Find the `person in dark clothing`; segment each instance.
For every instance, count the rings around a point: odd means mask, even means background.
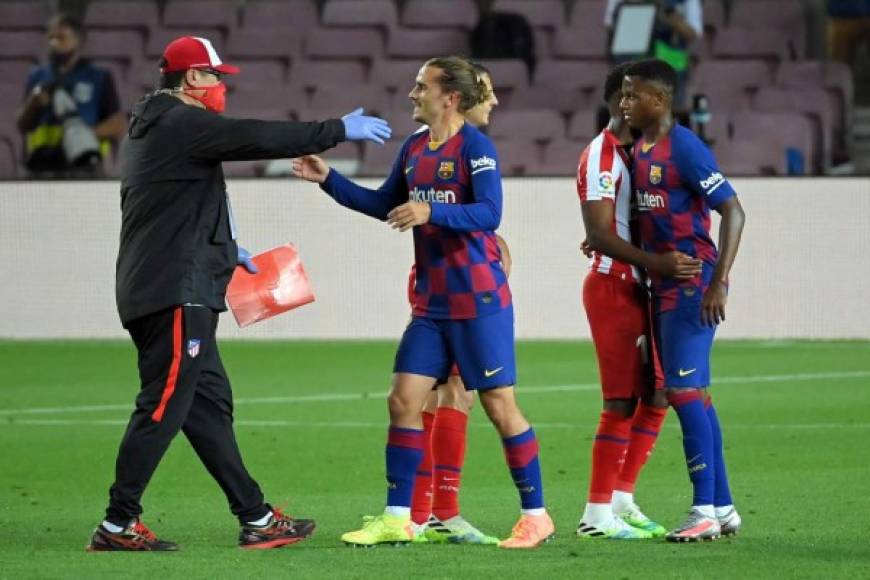
[[[17,127],[24,137],[25,162],[30,176],[40,178],[93,178],[102,174],[102,160],[110,155],[112,147],[123,137],[126,123],[113,77],[108,69],[97,66],[81,55],[85,40],[85,31],[80,21],[68,15],[60,14],[53,17],[48,24],[49,62],[33,69],[27,77],[24,100],[16,116]]]
[[[225,290],[237,263],[243,263],[247,254],[238,248],[221,165],[222,161],[292,157],[324,151],[345,140],[370,140],[381,144],[391,133],[385,121],[362,115],[360,109],[340,119],[309,123],[229,119],[222,117],[225,89],[219,76],[238,72],[237,68],[221,62],[209,40],[185,36],[168,44],[161,62],[161,89],[144,97],[135,105],[122,157],[121,198],[122,219],[116,283],[117,306],[123,326],[128,330],[137,348],[141,388],[117,457],[115,478],[105,519],[95,530],[87,550],[176,551],[177,545],[159,538],[140,522],[140,499],[152,475],[174,436],[182,430],[205,466],[226,494],[231,510],[241,523],[239,543],[242,548],[270,548],[298,542],[314,532],[314,521],[288,517],[265,502],[262,492],[245,468],[234,436],[232,390],[220,358],[215,335],[219,313],[225,310]]]

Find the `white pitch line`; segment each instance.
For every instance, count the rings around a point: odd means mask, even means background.
[[[332,421],[255,420],[238,420],[233,423],[238,427],[299,428],[379,429],[385,429],[386,422]],[[93,420],[83,419],[10,419],[6,421],[0,421],[0,426],[114,426],[126,426],[128,419],[97,419]],[[777,423],[767,423],[763,424],[726,424],[727,429],[803,430],[836,429],[870,429],[870,423],[809,423],[799,424]],[[588,429],[588,425],[581,422],[574,423],[562,422],[535,422],[533,426],[537,429]],[[491,424],[484,422],[468,423],[471,428],[492,429]],[[679,426],[674,422],[670,422],[666,427],[676,430]]]
[[[870,378],[870,371],[842,371],[822,373],[805,373],[724,377],[715,379],[714,385],[731,384],[747,384],[842,379]],[[235,400],[236,405],[298,403],[373,400],[381,400],[386,397],[386,392],[367,392],[363,393],[329,393],[306,395],[268,397],[240,398]],[[0,416],[13,416],[41,414],[62,414],[107,411],[132,411],[132,403],[117,404],[11,409],[0,409]],[[600,387],[597,383],[531,386],[518,385],[519,396],[565,392],[597,391]]]

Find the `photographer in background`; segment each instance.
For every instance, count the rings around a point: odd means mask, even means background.
[[[112,144],[118,142],[126,131],[126,120],[121,112],[117,89],[109,71],[96,66],[80,55],[86,35],[81,23],[72,17],[60,14],[52,18],[48,25],[49,63],[34,68],[28,76],[24,101],[17,115],[17,127],[25,137],[25,163],[32,178],[90,178],[102,175],[102,160],[110,154]]]
[[[678,73],[677,85],[673,100],[676,111],[685,110],[687,104],[686,86],[688,81],[690,62],[689,45],[703,35],[703,16],[701,0],[608,0],[605,11],[604,24],[610,30],[614,28],[616,11],[621,4],[638,3],[655,4],[659,7],[653,32],[653,44],[649,56],[663,60],[672,66]]]

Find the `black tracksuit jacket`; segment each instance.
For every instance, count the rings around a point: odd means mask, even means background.
[[[231,119],[184,103],[172,95],[156,93],[145,97],[135,105],[127,137],[122,145],[121,198],[122,221],[116,273],[116,301],[122,324],[126,327],[132,320],[181,304],[201,304],[219,312],[225,310],[225,291],[237,261],[237,246],[231,235],[222,161],[285,158],[322,152],[345,140],[344,125],[339,119],[316,122],[266,121]]]

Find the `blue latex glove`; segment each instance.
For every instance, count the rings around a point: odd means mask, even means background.
[[[368,140],[380,144],[384,144],[385,140],[390,138],[391,134],[391,129],[386,121],[380,118],[363,115],[363,108],[359,108],[341,118],[345,128],[346,139],[350,141]]]
[[[254,274],[258,273],[259,271],[258,267],[253,262],[251,253],[247,250],[239,246],[238,249],[237,261],[237,265],[243,266],[249,273]]]

